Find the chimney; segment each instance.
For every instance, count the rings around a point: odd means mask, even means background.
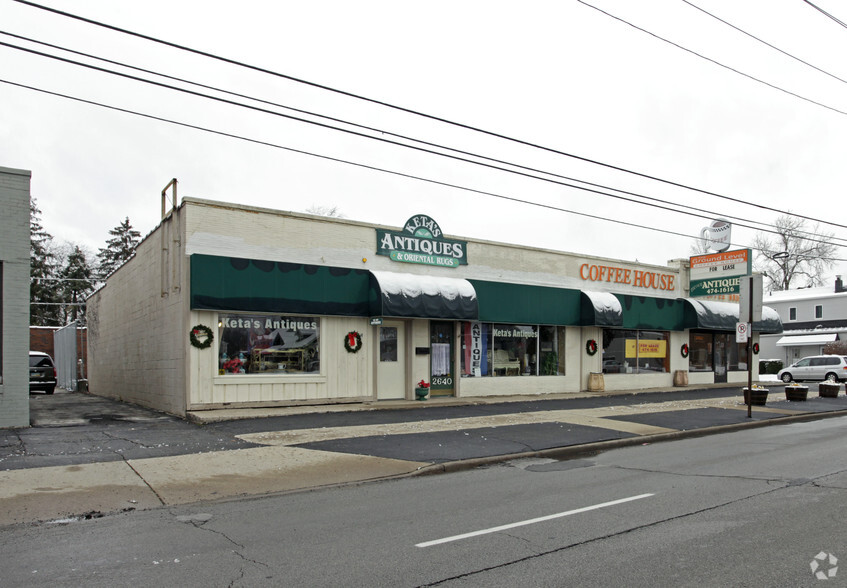
[[[840,293],[845,291],[842,281],[841,276],[837,274],[835,281],[835,293]]]

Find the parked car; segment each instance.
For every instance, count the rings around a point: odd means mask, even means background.
[[[53,394],[57,383],[57,372],[52,358],[46,353],[34,351],[29,351],[29,391],[42,391],[48,394]]]
[[[805,357],[778,372],[778,378],[787,383],[793,380],[823,380],[837,382],[847,380],[847,356],[831,355]]]

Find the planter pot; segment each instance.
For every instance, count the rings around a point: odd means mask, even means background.
[[[824,382],[819,384],[819,396],[829,398],[836,398],[840,390],[841,386],[839,383],[834,383]]]
[[[415,390],[416,400],[423,401],[427,400],[427,396],[429,393],[429,388],[423,388],[417,387]]]
[[[785,389],[786,400],[791,401],[807,401],[808,387],[806,386],[786,386]]]
[[[588,391],[605,391],[604,377],[603,373],[597,372],[592,372],[589,374],[588,385]]]
[[[759,406],[764,406],[766,403],[769,391],[768,389],[760,388],[754,388],[751,393],[747,388],[743,388],[744,403]]]

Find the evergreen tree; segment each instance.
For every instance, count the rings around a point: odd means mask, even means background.
[[[55,273],[57,268],[55,255],[52,250],[52,236],[45,231],[40,221],[41,212],[37,206],[35,199],[31,199],[30,206],[31,251],[30,292],[30,324],[36,326],[58,326],[60,322],[60,316],[58,284]]]
[[[98,261],[98,267],[100,278],[104,279],[118,268],[132,256],[140,239],[140,232],[133,229],[127,216],[121,224],[109,231],[112,236],[107,242],[105,248],[100,248],[97,255]]]
[[[79,246],[74,246],[73,250],[68,256],[66,264],[60,273],[60,290],[64,304],[63,309],[64,324],[78,320],[83,323],[85,316],[84,299],[94,288],[93,269],[89,264],[84,253]]]

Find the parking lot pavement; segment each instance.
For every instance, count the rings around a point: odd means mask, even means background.
[[[72,393],[57,389],[54,395],[30,394],[30,429],[0,429],[0,471],[7,470],[86,464],[249,448],[255,445],[228,435],[209,430],[170,415],[131,404],[81,393]]]

